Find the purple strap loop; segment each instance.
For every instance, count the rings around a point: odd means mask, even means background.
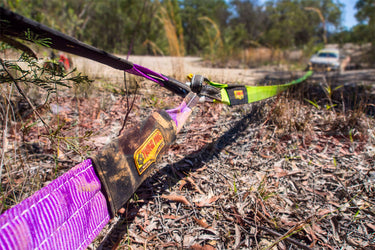
[[[139,76],[141,76],[145,78],[155,82],[161,85],[162,86],[164,86],[163,82],[160,80],[159,79],[166,81],[169,79],[161,74],[160,74],[142,66],[135,64],[133,64],[133,68],[124,71]]]
[[[91,160],[87,160],[74,167],[66,173],[16,206],[4,212],[0,217],[0,249],[85,249],[95,238],[110,219],[105,198],[101,190],[101,184],[95,173]]]

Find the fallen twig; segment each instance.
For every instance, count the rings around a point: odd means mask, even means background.
[[[269,228],[263,226],[255,225],[255,223],[253,223],[247,220],[242,218],[242,220],[253,227],[256,227],[269,233],[277,237],[279,237],[279,240],[278,240],[272,244],[273,245],[266,248],[269,249],[270,249],[275,245],[282,240],[285,240],[303,249],[310,250],[312,250],[313,249],[309,247],[290,237],[285,237],[285,235],[288,235],[289,231],[285,234],[283,235]]]

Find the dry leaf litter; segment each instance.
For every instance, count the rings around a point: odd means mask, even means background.
[[[329,100],[325,100],[319,109],[302,98],[292,94],[284,94],[272,99],[248,105],[233,107],[203,103],[197,108],[171,148],[162,158],[153,174],[144,182],[124,208],[120,216],[112,220],[88,249],[297,249],[373,249],[375,245],[375,160],[375,138],[374,119],[362,112],[347,109],[343,115],[344,107],[324,108]],[[44,127],[40,123],[25,127],[23,133],[12,126],[8,138],[8,169],[2,180],[6,197],[17,197],[15,202],[25,198],[54,179],[116,137],[122,125],[129,102],[124,95],[99,89],[94,95],[87,98],[62,95],[55,97],[45,106],[43,114],[52,127],[58,118],[60,127],[54,127],[58,136],[50,140],[45,135]],[[145,119],[153,109],[175,107],[181,99],[148,82],[142,83],[124,128]],[[8,207],[3,200],[2,211]]]

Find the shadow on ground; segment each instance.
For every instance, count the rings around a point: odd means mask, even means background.
[[[204,146],[203,149],[186,156],[179,161],[165,166],[160,169],[146,180],[136,191],[138,202],[129,202],[124,205],[126,212],[114,226],[111,231],[102,242],[98,249],[115,249],[127,233],[127,229],[134,221],[140,209],[152,201],[158,196],[177,184],[183,177],[176,172],[194,172],[216,157],[219,157],[220,152],[234,143],[241,137],[250,126],[259,126],[262,120],[261,115],[258,111],[261,103],[252,104],[252,110],[247,114],[220,137],[211,143]],[[313,101],[317,100],[317,103],[323,107],[328,102],[327,98],[331,98],[337,109],[356,110],[363,107],[363,111],[370,115],[375,115],[374,80],[367,72],[357,73],[337,74],[315,74],[308,82],[295,87],[289,92],[288,96],[301,100],[308,99]],[[265,79],[264,84],[276,84],[285,83],[290,80],[298,78],[298,75],[281,73],[279,74],[274,74]],[[333,90],[331,96],[327,96],[327,85]]]
[[[176,185],[184,176],[180,176],[176,175],[176,170],[180,172],[186,171],[189,172],[193,172],[202,167],[207,162],[218,156],[219,153],[226,147],[234,143],[245,131],[250,126],[259,126],[261,120],[259,116],[258,107],[259,104],[253,104],[251,111],[235,124],[219,138],[211,143],[206,145],[203,150],[200,150],[185,157],[181,160],[175,163],[167,165],[159,170],[153,175],[147,178],[142,185],[138,188],[136,192],[139,200],[143,201],[140,203],[132,203],[128,202],[123,206],[126,208],[126,212],[114,226],[111,232],[106,237],[98,248],[99,249],[115,249],[120,243],[127,232],[128,225],[134,222],[134,220],[140,208],[153,200],[155,196],[164,193],[164,191]],[[194,163],[191,166],[187,166],[186,161]]]

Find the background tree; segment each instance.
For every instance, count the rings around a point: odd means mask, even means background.
[[[300,47],[310,43],[323,42],[323,38],[324,28],[320,16],[315,12],[307,11],[306,8],[312,8],[320,10],[328,29],[337,29],[340,27],[341,19],[341,11],[342,5],[339,1],[327,0],[319,0],[315,1],[309,0],[285,0],[283,1],[268,1],[266,5],[266,12],[270,19],[270,22],[263,40],[268,43],[273,47],[287,48],[296,47]]]
[[[93,45],[106,50],[117,53],[127,53],[131,50],[136,54],[142,54],[150,52],[150,47],[143,45],[146,40],[156,41],[156,36],[160,35],[160,31],[162,28],[162,24],[157,18],[157,4],[155,1],[147,0],[140,1],[134,0],[101,0],[96,2],[92,21],[88,24],[84,34],[85,40]]]
[[[92,7],[94,6],[95,2],[94,0],[69,0],[65,1],[47,0],[19,0],[17,1],[5,1],[7,6],[14,11],[25,16],[59,30],[69,35],[80,38],[81,34],[81,31],[85,30],[87,24],[91,19],[93,11]]]
[[[224,0],[208,0],[204,1],[196,0],[181,0],[180,3],[181,15],[184,32],[185,41],[186,49],[187,54],[197,54],[201,52],[210,47],[206,29],[202,26],[207,22],[199,18],[205,17],[210,19],[217,24],[220,30],[224,29],[229,15],[228,6]]]
[[[133,54],[196,55],[206,54],[211,57],[230,56],[252,46],[264,46],[283,49],[292,48],[310,48],[323,41],[324,31],[327,30],[328,34],[335,32],[340,26],[342,4],[337,0],[270,0],[262,5],[256,0],[162,0],[156,1],[150,0],[24,0],[5,0],[0,4],[17,12],[107,51],[125,54],[129,52]],[[364,23],[352,31],[361,34],[366,33],[368,26],[373,26],[372,0],[361,0],[357,2],[358,18]],[[349,34],[345,34],[345,40],[355,39]],[[171,44],[179,45],[175,49]],[[367,36],[369,41],[374,37]],[[318,11],[307,11],[313,9]]]
[[[146,40],[153,41],[156,46],[161,45],[165,42],[157,37],[162,37],[161,32],[163,25],[157,17],[158,7],[156,1],[146,0],[139,1],[133,0],[67,0],[63,1],[55,0],[27,0],[9,1],[2,3],[8,8],[20,14],[42,23],[67,34],[71,35],[92,45],[111,52],[126,53],[130,50],[137,54],[150,53],[151,51],[149,46],[143,44]]]
[[[253,45],[258,43],[263,35],[266,28],[269,22],[269,18],[263,8],[264,7],[259,5],[257,0],[232,0],[231,3],[233,9],[232,11],[232,15],[229,21],[229,30],[231,31],[234,42],[237,47],[246,48]]]
[[[369,58],[368,58],[370,62],[375,63],[375,26],[375,2],[372,0],[358,0],[355,6],[357,10],[356,17],[360,24],[353,28],[353,32],[355,36],[359,38],[362,42],[369,42],[372,44],[372,48],[369,54]]]

